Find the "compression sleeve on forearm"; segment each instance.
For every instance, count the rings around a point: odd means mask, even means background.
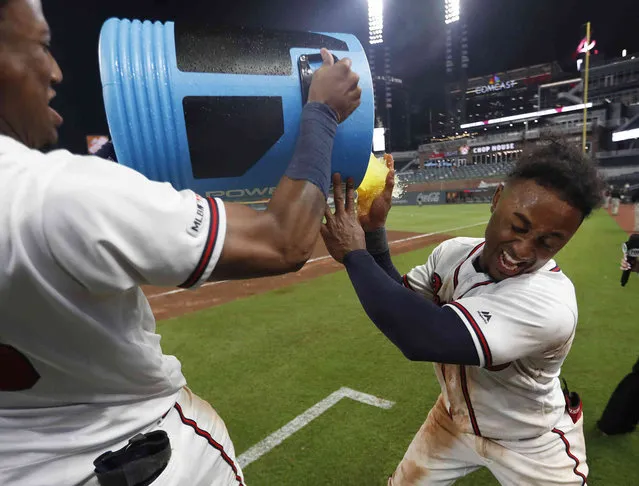
[[[381,227],[379,229],[365,233],[366,245],[368,251],[373,257],[377,263],[391,278],[397,282],[402,282],[402,276],[393,264],[391,257],[385,228]]]
[[[284,175],[294,180],[306,180],[317,186],[327,198],[329,192],[331,175],[331,163],[333,144],[338,124],[336,114],[327,104],[312,102],[306,104],[303,109],[301,118],[300,131],[294,154]]]
[[[439,307],[395,281],[381,269],[370,254],[364,250],[357,250],[346,255],[344,262],[353,286],[364,309],[371,320],[402,352],[408,358],[415,361],[427,361],[452,364],[479,365],[480,361],[476,347],[468,329],[464,323],[453,310]]]

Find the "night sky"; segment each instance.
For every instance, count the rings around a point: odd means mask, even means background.
[[[84,135],[107,133],[101,97],[97,60],[97,39],[102,22],[111,16],[156,20],[177,20],[194,16],[208,19],[212,24],[256,26],[277,29],[354,33],[364,44],[368,36],[367,0],[235,0],[231,1],[147,0],[113,0],[106,2],[83,0],[44,0],[44,6],[53,34],[53,50],[65,74],[65,80],[54,103],[66,118],[61,134],[61,146],[80,152],[86,151]],[[568,70],[574,67],[572,55],[585,31],[584,24],[589,19],[593,24],[593,36],[597,41],[600,55],[607,57],[619,56],[623,47],[631,53],[639,53],[639,8],[632,9],[632,0],[467,0],[463,12],[468,24],[470,51],[470,76],[488,74],[508,69],[557,60]],[[385,0],[385,38],[393,57],[393,74],[404,79],[410,88],[414,112],[423,112],[436,105],[443,95],[444,71],[444,45],[443,0]]]

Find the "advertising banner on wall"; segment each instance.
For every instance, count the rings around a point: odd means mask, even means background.
[[[427,205],[442,204],[446,202],[445,198],[447,193],[440,191],[421,191],[423,192],[414,191],[412,192],[406,192],[399,198],[393,198],[393,205],[399,206],[402,205]]]
[[[485,85],[481,85],[476,87],[470,88],[467,92],[467,94],[478,95],[483,95],[489,93],[497,92],[510,89],[518,85],[517,81],[513,80],[502,80],[498,75],[494,75],[489,78]]]
[[[442,191],[408,191],[403,193],[401,197],[393,198],[393,206],[415,206],[445,204],[472,203],[485,203],[490,202],[495,190],[496,182],[495,186],[489,185],[480,188]]]

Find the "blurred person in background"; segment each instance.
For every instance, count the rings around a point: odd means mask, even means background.
[[[606,188],[603,192],[602,196],[603,200],[602,208],[608,210],[608,209],[610,205],[610,196],[611,186]]]
[[[612,186],[610,193],[610,202],[611,214],[614,216],[618,215],[620,205],[621,201],[621,189],[617,186]]]
[[[633,432],[639,423],[639,358],[627,376],[623,378],[614,391],[609,400],[601,417],[597,423],[598,429],[606,435],[614,435],[625,434]],[[621,261],[621,270],[626,271],[639,272],[639,258],[632,266],[624,256]]]

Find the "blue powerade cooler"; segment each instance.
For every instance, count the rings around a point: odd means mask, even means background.
[[[352,69],[359,74],[362,91],[361,105],[338,129],[333,150],[332,171],[355,179],[356,188],[364,177],[372,148],[374,105],[371,74],[363,47],[354,35],[210,28],[205,25],[110,19],[103,26],[100,36],[99,59],[105,106],[112,139],[119,162],[140,172],[152,180],[169,182],[177,189],[189,188],[199,193],[234,200],[252,200],[268,198],[284,173],[293,153],[298,135],[301,112],[306,100],[313,70],[321,65],[320,48],[326,47],[339,59],[347,57],[353,60]]]

